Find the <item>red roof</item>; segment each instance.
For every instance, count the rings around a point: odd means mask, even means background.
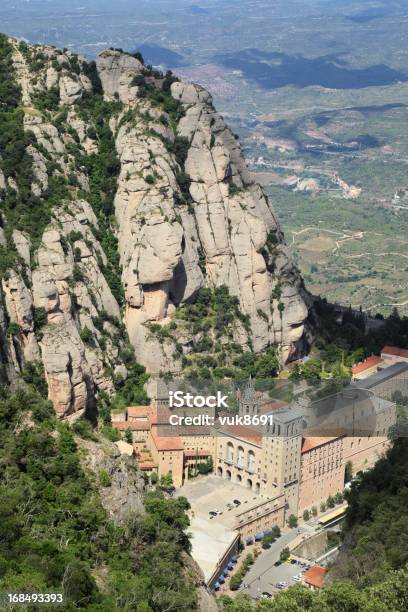
[[[382,349],[381,354],[390,355],[400,357],[407,359],[408,359],[408,350],[397,347],[391,346],[386,346]]]
[[[126,421],[112,422],[112,427],[117,429],[121,431],[126,430],[138,431],[142,430],[148,430],[150,427],[148,421],[139,421]]]
[[[257,430],[253,428],[252,429],[244,425],[230,425],[222,428],[221,431],[234,437],[240,438],[249,442],[259,445],[262,441],[262,434]]]
[[[158,465],[151,461],[145,461],[147,462],[138,463],[138,467],[143,471],[144,470],[156,469]]]
[[[318,589],[322,588],[325,576],[328,570],[320,565],[315,565],[304,573],[304,581],[308,584]]]
[[[339,439],[337,436],[333,437],[323,437],[308,437],[304,438],[301,451],[302,454],[307,452],[318,447],[333,441]]]
[[[184,450],[184,446],[182,440],[178,437],[174,437],[160,436],[157,431],[157,427],[151,427],[151,434],[156,448],[160,451]]]
[[[159,409],[155,408],[152,408],[149,413],[149,417],[152,425],[170,425],[170,418],[174,413],[167,408],[161,407]]]
[[[383,363],[383,359],[381,357],[377,356],[370,356],[368,358],[352,367],[352,373],[354,376],[372,368],[379,364]]]
[[[147,417],[150,407],[148,406],[131,406],[127,408],[127,412],[128,418],[131,417]]]

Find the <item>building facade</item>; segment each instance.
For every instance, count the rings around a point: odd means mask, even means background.
[[[350,465],[354,473],[371,467],[390,445],[388,435],[396,420],[396,406],[390,399],[395,391],[405,392],[408,380],[408,363],[399,362],[347,387],[340,392],[314,401],[303,399],[290,406],[277,400],[266,400],[249,385],[239,399],[239,415],[266,415],[271,417],[266,427],[235,425],[221,427],[215,413],[215,426],[189,427],[170,427],[169,418],[174,412],[165,403],[163,395],[150,406],[131,407],[112,416],[113,425],[121,431],[130,430],[140,469],[148,474],[156,472],[159,478],[170,473],[175,486],[179,487],[195,473],[199,464],[204,463],[220,478],[231,481],[252,491],[260,498],[260,515],[242,513],[242,523],[237,526],[244,536],[275,524],[281,527],[290,515],[301,516],[306,509],[319,508],[321,502],[343,490],[346,465]]]

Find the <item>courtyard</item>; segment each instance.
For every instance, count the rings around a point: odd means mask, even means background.
[[[238,534],[234,529],[239,514],[253,505],[269,498],[258,495],[244,487],[230,481],[213,476],[208,476],[189,481],[175,492],[175,496],[185,496],[191,504],[189,533],[191,533],[192,555],[204,573],[207,582],[216,569],[219,562],[237,538]],[[234,500],[240,501],[240,505],[234,504]],[[209,513],[218,513],[214,516]]]

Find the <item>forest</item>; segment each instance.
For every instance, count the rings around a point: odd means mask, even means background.
[[[118,610],[144,612],[196,609],[196,596],[194,583],[190,575],[187,562],[190,543],[185,531],[188,526],[188,503],[184,498],[166,499],[160,490],[144,494],[144,513],[129,515],[125,523],[120,524],[109,518],[101,503],[97,487],[110,483],[96,480],[82,468],[76,437],[79,431],[83,437],[95,436],[90,426],[72,427],[55,420],[51,404],[32,387],[26,385],[13,393],[4,388],[0,390],[0,592],[47,592],[64,593],[63,609],[69,611],[79,609],[94,611]],[[17,608],[36,611],[37,605]]]

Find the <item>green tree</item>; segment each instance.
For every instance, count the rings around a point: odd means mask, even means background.
[[[242,583],[242,575],[239,571],[232,576],[231,577],[229,582],[229,586],[232,591],[238,590]]]
[[[164,490],[165,491],[169,491],[173,489],[174,485],[172,475],[173,474],[169,473],[161,476],[159,483],[160,488]]]
[[[293,514],[291,514],[288,519],[288,523],[289,527],[293,528],[297,527],[298,523],[297,517]]]
[[[334,508],[336,502],[335,501],[334,497],[330,495],[328,498],[326,503],[328,508]]]
[[[150,476],[150,480],[151,484],[155,485],[158,481],[158,476],[156,472],[152,472]]]

